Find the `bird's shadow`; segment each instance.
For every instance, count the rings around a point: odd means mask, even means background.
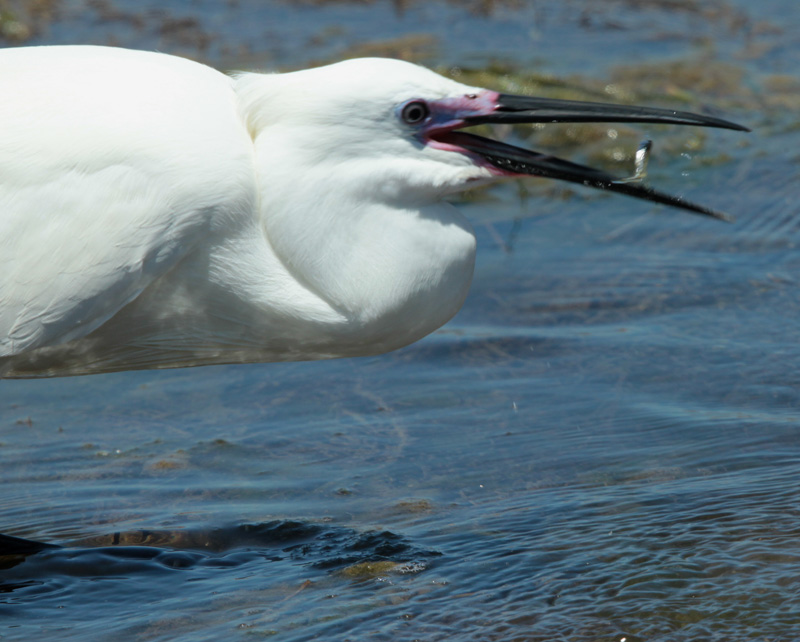
[[[232,568],[256,561],[264,563],[285,561],[325,572],[336,572],[353,579],[368,578],[378,573],[415,573],[426,569],[442,553],[417,547],[403,537],[390,531],[358,531],[344,527],[291,520],[278,520],[269,522],[208,529],[167,531],[149,530],[119,532],[71,543],[63,546],[0,534],[0,594],[42,584],[56,576],[91,580],[102,577],[124,577],[157,570]]]

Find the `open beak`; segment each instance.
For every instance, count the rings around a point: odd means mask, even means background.
[[[563,180],[668,205],[723,220],[730,220],[729,216],[714,210],[593,168],[457,130],[469,126],[490,123],[629,122],[689,125],[748,131],[745,127],[719,118],[687,112],[645,107],[550,99],[502,94],[486,91],[475,97],[472,108],[460,110],[459,119],[429,133],[430,138],[451,148],[461,149],[471,155],[476,156],[503,175],[512,176],[531,175]],[[460,106],[468,107],[462,102]]]

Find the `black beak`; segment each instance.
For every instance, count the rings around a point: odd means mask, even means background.
[[[704,126],[742,131],[751,131],[747,128],[719,118],[682,111],[590,102],[573,101],[500,94],[498,98],[496,110],[489,114],[468,117],[464,119],[471,125],[487,123],[546,123],[569,122],[633,122]]]
[[[562,180],[663,204],[730,222],[731,218],[725,214],[687,200],[658,191],[639,183],[627,182],[605,172],[555,157],[517,147],[465,132],[452,131],[435,137],[439,140],[450,143],[480,156],[493,165],[508,172]]]
[[[493,165],[510,173],[546,177],[580,184],[671,206],[726,221],[732,220],[723,213],[612,175],[602,171],[464,132],[451,131],[436,135],[437,139],[451,143],[480,156]],[[549,99],[501,94],[494,112],[464,118],[465,126],[489,123],[623,122],[658,123],[701,126],[749,131],[746,127],[719,118],[679,111],[633,106]]]

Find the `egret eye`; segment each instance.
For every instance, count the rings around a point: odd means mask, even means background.
[[[418,125],[428,118],[430,111],[426,103],[422,101],[413,101],[406,104],[401,111],[401,117],[404,123],[411,125]]]

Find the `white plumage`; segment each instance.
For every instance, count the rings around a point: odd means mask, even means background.
[[[375,354],[406,345],[444,324],[463,304],[473,272],[475,240],[467,220],[440,198],[473,184],[530,171],[501,169],[445,133],[495,109],[499,94],[461,85],[420,67],[392,60],[364,59],[291,74],[227,76],[203,65],[167,55],[100,47],[78,46],[4,49],[0,55],[0,376],[49,376],[234,362],[292,360]],[[410,102],[428,108],[427,122],[418,124],[402,108]]]
[[[472,270],[475,243],[468,226],[449,205],[427,205],[425,215],[386,204],[403,193],[406,176],[380,164],[399,151],[384,143],[375,119],[387,116],[379,110],[349,111],[339,81],[377,91],[389,79],[362,63],[333,77],[321,75],[313,90],[280,75],[246,75],[233,79],[203,65],[167,55],[94,47],[12,49],[0,51],[0,123],[0,351],[9,374],[75,374],[138,367],[174,366],[234,361],[305,359],[383,352],[415,340],[447,321],[463,303]],[[366,186],[357,182],[358,173],[383,172],[387,182]],[[425,72],[434,95],[457,86]],[[385,60],[392,73],[412,66]],[[341,149],[351,132],[362,144]]]

